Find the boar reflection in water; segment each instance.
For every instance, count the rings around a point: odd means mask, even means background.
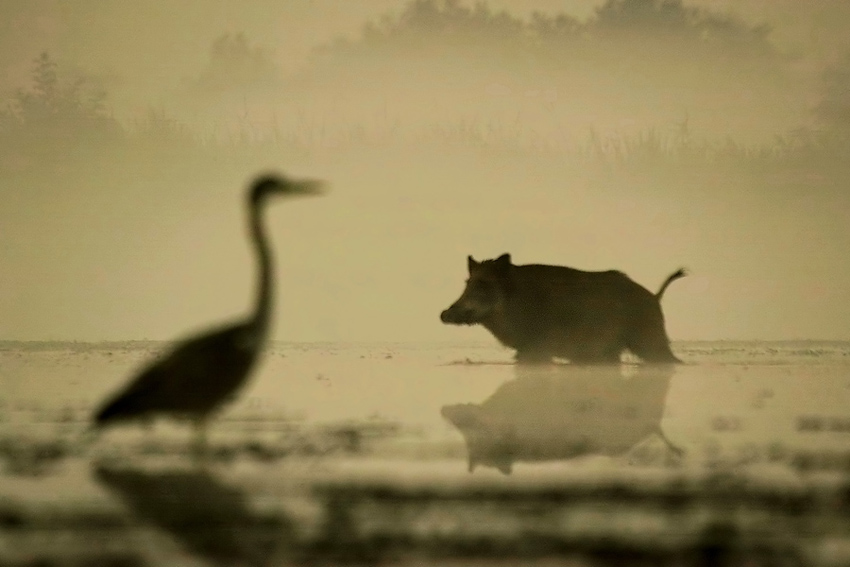
[[[494,467],[509,475],[515,462],[564,460],[585,455],[621,456],[651,436],[657,436],[666,444],[669,454],[680,455],[682,451],[668,440],[660,427],[674,367],[667,365],[645,365],[622,368],[617,366],[577,366],[560,364],[544,366],[514,366],[519,377],[502,385],[482,404],[467,403],[444,406],[440,413],[461,432],[465,439],[468,451],[468,464],[470,473],[479,465]],[[623,375],[626,368],[635,370],[635,375],[628,377]]]
[[[615,270],[591,272],[561,266],[539,265],[513,265],[509,253],[496,259],[479,262],[468,256],[469,277],[464,291],[459,299],[440,315],[445,324],[466,325],[482,324],[505,346],[516,349],[517,362],[548,362],[554,357],[564,358],[576,363],[618,363],[623,351],[628,350],[648,363],[681,363],[671,352],[659,300],[669,284],[686,275],[685,269],[680,269],[669,276],[655,295],[620,272]]]

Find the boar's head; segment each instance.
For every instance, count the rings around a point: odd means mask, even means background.
[[[474,325],[482,322],[494,313],[501,305],[510,291],[512,283],[511,272],[512,267],[510,254],[506,253],[495,259],[478,262],[474,260],[472,256],[468,256],[468,266],[469,276],[466,282],[466,286],[460,298],[440,315],[442,323],[460,325]]]

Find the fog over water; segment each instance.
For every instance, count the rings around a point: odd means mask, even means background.
[[[0,3],[0,339],[126,340],[167,338],[243,312],[251,303],[255,273],[244,222],[243,189],[255,173],[266,168],[327,179],[333,190],[323,199],[275,203],[265,213],[276,257],[279,294],[275,339],[291,341],[418,341],[491,340],[485,330],[444,326],[438,316],[462,292],[468,253],[480,260],[510,252],[515,263],[552,263],[590,270],[621,269],[652,291],[679,265],[692,273],[669,288],[662,302],[671,339],[850,339],[850,227],[850,171],[846,157],[850,148],[850,7],[845,1],[731,0],[676,1],[490,0],[484,10],[469,2],[378,0],[345,3],[328,0],[139,2],[35,0]]]

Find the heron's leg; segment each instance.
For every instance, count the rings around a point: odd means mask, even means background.
[[[144,416],[139,422],[144,432],[144,439],[143,443],[149,447],[155,447],[156,438],[154,426],[155,425],[153,417],[149,416]]]
[[[208,456],[207,422],[207,418],[199,418],[192,421],[195,434],[193,442],[192,451],[194,457],[203,460]]]
[[[92,423],[78,435],[78,445],[79,443],[85,450],[101,438],[102,431],[96,424]]]

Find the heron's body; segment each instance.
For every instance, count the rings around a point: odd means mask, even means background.
[[[202,434],[207,420],[218,410],[232,399],[245,384],[258,360],[269,333],[273,296],[273,273],[271,253],[262,221],[262,209],[269,195],[317,194],[320,183],[311,180],[293,181],[278,177],[264,176],[255,181],[248,195],[248,208],[252,241],[257,255],[259,273],[256,303],[252,314],[240,322],[217,328],[179,342],[171,350],[140,372],[127,387],[104,404],[94,417],[94,427],[99,428],[107,425],[136,420],[147,421],[158,416],[189,419],[195,422]]]
[[[259,357],[259,350],[255,346],[259,338],[253,333],[250,326],[243,323],[222,328],[182,342],[139,374],[131,384],[97,414],[96,423],[101,424],[153,417],[157,414],[167,414],[173,417],[194,419],[206,417],[231,400],[245,381]]]

